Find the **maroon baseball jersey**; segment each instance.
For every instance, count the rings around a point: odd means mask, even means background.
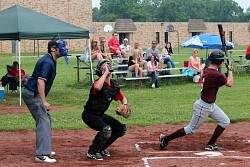
[[[219,88],[227,83],[227,78],[217,70],[215,69],[207,68],[204,72],[202,77],[203,79],[203,87],[201,93],[201,99],[206,102],[211,104],[215,102],[217,93]]]

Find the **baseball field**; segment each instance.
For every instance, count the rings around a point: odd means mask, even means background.
[[[198,129],[196,133],[173,141],[169,145],[167,151],[159,151],[159,145],[158,138],[161,133],[168,134],[186,125],[191,117],[193,104],[199,97],[200,85],[193,83],[187,79],[183,79],[173,78],[160,80],[161,89],[151,89],[149,81],[144,81],[142,88],[135,83],[131,86],[122,87],[123,92],[127,98],[129,103],[132,107],[133,113],[129,119],[125,119],[115,114],[115,107],[119,105],[119,102],[112,102],[110,107],[107,113],[113,116],[128,126],[128,130],[124,137],[118,139],[109,149],[111,157],[104,158],[104,161],[96,161],[87,159],[86,154],[88,148],[96,132],[86,127],[81,118],[81,114],[89,94],[90,83],[84,79],[88,76],[84,70],[80,71],[80,76],[81,82],[77,84],[77,77],[76,70],[72,67],[76,66],[76,58],[70,58],[71,63],[71,67],[67,67],[63,59],[59,59],[57,67],[57,76],[51,91],[47,98],[53,107],[51,112],[52,118],[52,137],[53,149],[56,153],[56,158],[58,162],[52,166],[143,166],[147,167],[170,166],[245,166],[250,166],[250,137],[248,133],[248,128],[250,125],[249,101],[250,93],[248,88],[250,81],[250,72],[234,73],[234,86],[231,88],[224,87],[219,90],[216,104],[220,106],[229,117],[232,123],[224,132],[217,142],[221,146],[225,148],[225,151],[217,152],[204,152],[204,146],[211,136],[217,124],[210,119]],[[1,153],[0,162],[1,166],[34,166],[35,128],[35,123],[25,105],[19,106],[19,94],[11,92],[5,93],[5,100],[0,101],[0,155]],[[21,60],[21,67],[29,74],[31,74],[38,57],[23,53]],[[1,62],[0,69],[0,75],[3,76],[6,72],[6,65],[11,64],[16,59],[14,55],[2,54],[0,57]],[[191,54],[192,50],[188,49],[182,49],[181,54],[173,57],[174,61],[181,62],[176,67],[183,67],[183,61],[188,59]],[[200,57],[205,57],[205,50],[199,52]],[[140,145],[140,152],[135,148],[135,144]],[[43,166],[41,163],[36,166]]]

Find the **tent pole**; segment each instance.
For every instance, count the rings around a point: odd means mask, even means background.
[[[94,81],[93,76],[92,62],[91,51],[91,46],[90,39],[88,39],[89,55],[90,59],[90,77],[91,83],[92,85]]]
[[[34,57],[35,55],[35,39],[34,41]]]
[[[22,92],[21,83],[21,61],[20,46],[20,40],[18,40],[18,51],[19,65],[19,87],[20,91],[19,89],[19,95],[20,99],[19,101],[20,107],[22,105],[21,102],[21,90]]]
[[[15,42],[16,50],[15,48],[16,52],[15,59],[17,62],[18,50],[18,44],[16,40]]]
[[[208,55],[208,47],[206,50],[206,60],[208,57],[207,58]]]
[[[40,55],[39,50],[39,40],[37,40],[38,50],[38,59],[39,57],[39,53]]]

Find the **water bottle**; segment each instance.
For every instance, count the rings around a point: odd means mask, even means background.
[[[70,62],[67,56],[64,56],[66,64],[70,67],[70,65],[71,67]]]
[[[87,47],[83,56],[84,62],[88,62],[89,53],[89,49]]]

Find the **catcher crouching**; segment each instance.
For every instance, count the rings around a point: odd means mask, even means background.
[[[85,124],[94,130],[98,132],[95,137],[91,144],[87,153],[87,157],[92,159],[99,160],[103,160],[103,156],[111,156],[107,149],[117,138],[121,137],[125,134],[126,130],[126,125],[121,123],[114,118],[104,113],[109,107],[112,100],[120,100],[122,104],[116,108],[116,112],[121,115],[122,115],[126,118],[128,118],[131,112],[130,108],[127,104],[127,100],[126,98],[120,89],[117,81],[110,79],[110,75],[113,70],[111,63],[107,60],[103,60],[99,61],[96,67],[96,73],[100,78],[94,82],[90,91],[89,98],[85,106],[84,105],[84,110],[82,114],[82,118]]]

